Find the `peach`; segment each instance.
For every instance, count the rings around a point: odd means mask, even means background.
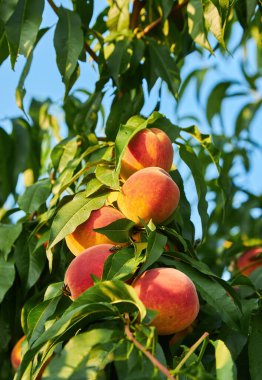
[[[157,128],[152,128],[148,129],[144,129],[140,131],[132,138],[124,152],[121,163],[120,175],[125,180],[137,171],[146,167],[160,167],[167,171],[171,169],[173,158],[173,149],[171,141],[165,132]]]
[[[83,223],[78,226],[73,233],[72,233],[65,238],[67,246],[72,253],[76,256],[82,253],[86,249],[95,245],[102,244],[113,244],[117,243],[112,241],[107,237],[100,233],[93,231],[93,229],[100,228],[104,227],[113,222],[120,219],[125,218],[125,217],[121,212],[114,208],[109,206],[104,206],[97,210],[92,211],[89,218]]]
[[[71,299],[74,300],[82,293],[89,288],[94,285],[93,278],[92,280],[91,274],[95,275],[96,277],[101,278],[103,273],[104,264],[107,258],[113,252],[109,250],[115,246],[108,244],[101,244],[89,248],[85,250],[82,254],[74,258],[66,270],[64,282],[65,288],[65,292],[69,292]]]
[[[158,313],[151,323],[155,326],[159,335],[169,335],[183,330],[190,326],[197,316],[199,311],[199,301],[195,286],[189,277],[182,272],[172,268],[154,268],[146,271],[134,281],[133,286],[138,296],[147,308],[157,311]]]
[[[254,247],[244,252],[238,259],[236,263],[236,265],[238,269],[241,273],[243,275],[248,276],[257,268],[261,266],[262,266],[262,254],[260,258],[256,257],[257,256],[262,253],[262,247]]]
[[[13,348],[11,352],[11,363],[14,370],[17,370],[21,363],[22,359],[22,344],[26,337],[27,336],[22,336],[17,342]]]
[[[177,207],[180,196],[179,188],[166,171],[157,167],[148,167],[140,170],[129,177],[122,187],[117,200],[117,203],[120,210],[126,217],[141,226],[141,223],[139,217],[148,223],[151,218],[155,224],[160,224],[170,217]]]

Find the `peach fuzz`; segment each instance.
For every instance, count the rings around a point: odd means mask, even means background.
[[[133,286],[138,296],[147,308],[154,310],[158,312],[157,316],[152,320],[152,325],[155,326],[159,335],[169,335],[183,330],[190,326],[197,316],[199,311],[199,301],[195,286],[189,277],[182,272],[172,268],[155,268],[144,272],[143,274],[134,281]]]
[[[236,265],[238,269],[241,273],[243,275],[248,276],[257,268],[261,266],[262,266],[262,255],[261,257],[256,259],[256,255],[257,256],[262,253],[262,247],[254,247],[244,252],[238,259],[236,263]]]
[[[103,273],[104,264],[108,256],[112,254],[111,248],[115,247],[110,244],[101,244],[89,248],[80,255],[74,258],[66,270],[64,282],[65,288],[70,294],[70,298],[74,300],[82,293],[89,288],[94,285],[93,278],[92,280],[91,274],[95,275],[96,277],[101,278]]]
[[[121,165],[120,176],[125,180],[137,171],[146,167],[160,167],[167,171],[171,169],[173,158],[173,149],[171,141],[165,132],[157,128],[148,128],[140,131],[132,138],[125,150],[122,158]]]
[[[17,370],[21,363],[22,359],[22,344],[26,337],[27,336],[22,336],[16,343],[11,352],[11,358],[10,358],[12,366],[14,370]]]
[[[168,173],[162,169],[157,167],[148,167],[140,170],[129,177],[122,187],[117,200],[118,207],[125,217],[133,221],[137,224],[141,226],[141,223],[139,217],[148,223],[151,218],[155,224],[160,224],[169,218],[175,210],[177,208],[180,196],[179,188]]]
[[[102,234],[94,231],[93,229],[105,227],[115,221],[126,217],[122,213],[114,208],[109,206],[104,206],[97,210],[92,211],[89,218],[83,223],[78,226],[73,233],[72,233],[65,238],[67,246],[72,253],[76,256],[82,253],[86,249],[95,245],[102,244],[115,244],[116,242],[111,241],[109,238]]]

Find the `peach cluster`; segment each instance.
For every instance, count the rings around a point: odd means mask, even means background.
[[[104,227],[113,222],[123,218],[127,218],[133,221],[138,227],[142,227],[151,220],[157,225],[164,223],[172,216],[178,206],[180,195],[179,188],[168,173],[171,168],[173,160],[173,150],[172,143],[167,135],[162,130],[155,128],[141,130],[132,138],[124,152],[122,157],[120,175],[123,184],[117,198],[116,203],[117,208],[107,205],[97,210],[92,211],[88,219],[76,228],[74,232],[66,237],[66,243],[71,252],[76,256],[70,264],[65,274],[64,291],[74,300],[87,289],[94,285],[92,275],[101,279],[105,262],[109,255],[113,254],[115,242],[94,229]],[[172,334],[185,329],[196,319],[199,309],[199,302],[195,286],[188,276],[173,268],[157,268],[147,270],[140,276],[133,279],[132,285],[145,306],[156,311],[157,315],[152,322],[160,335]]]

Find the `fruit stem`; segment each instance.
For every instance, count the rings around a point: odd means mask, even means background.
[[[207,332],[205,332],[199,339],[189,350],[187,353],[174,370],[175,373],[178,373],[181,368],[188,359],[197,348],[202,342],[203,341],[209,336],[209,333]],[[201,351],[202,353],[202,350]]]
[[[153,365],[159,369],[168,379],[172,380],[176,380],[165,366],[156,359],[140,342],[136,340],[136,339],[130,329],[129,324],[130,319],[129,318],[128,314],[125,314],[125,333],[127,336],[142,353],[151,361]]]

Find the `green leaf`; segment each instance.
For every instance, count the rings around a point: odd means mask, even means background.
[[[207,29],[213,34],[224,49],[226,49],[226,47],[224,39],[224,29],[222,25],[223,21],[218,9],[213,3],[211,0],[207,0],[204,5],[204,18],[206,22]]]
[[[164,251],[164,248],[167,242],[167,237],[155,231],[151,231],[148,237],[148,243],[146,251],[146,259],[142,266],[141,267],[138,273],[138,275],[142,273],[146,270],[153,264],[157,261]]]
[[[262,341],[262,316],[261,309],[252,317],[251,324],[251,333],[249,337],[248,346],[249,367],[251,378],[253,380],[258,380],[261,378],[262,364],[259,355],[261,349]]]
[[[242,131],[247,130],[249,129],[250,125],[256,114],[259,110],[262,103],[261,99],[256,102],[252,102],[245,105],[244,106],[240,111],[237,117],[235,125],[235,133],[238,137]]]
[[[158,44],[154,39],[148,39],[149,43],[148,48],[151,62],[149,63],[152,65],[152,69],[156,76],[161,78],[167,83],[169,91],[177,98],[178,94],[178,91],[180,83],[180,78],[178,69],[175,60],[171,55],[169,50],[166,45]]]
[[[82,21],[84,28],[88,28],[90,22],[93,14],[94,2],[93,0],[73,0],[73,3],[74,9],[79,15]]]
[[[21,108],[25,113],[24,109],[23,100],[26,93],[26,91],[24,87],[24,84],[30,70],[33,59],[33,55],[34,49],[40,40],[44,35],[50,28],[48,27],[40,30],[39,30],[35,43],[28,56],[24,67],[21,74],[16,91],[16,102],[19,108]]]
[[[116,95],[111,106],[110,113],[107,119],[105,132],[107,136],[111,141],[115,140],[120,125],[126,123],[129,118],[133,115],[138,114],[143,106],[144,102],[144,96],[143,91],[141,87],[137,88],[139,89],[129,91],[129,92],[125,91],[120,97],[118,92]]]
[[[13,160],[14,164],[13,168],[12,179],[13,185],[16,186],[19,174],[28,168],[28,163],[31,152],[32,154],[31,147],[30,134],[31,130],[30,126],[24,119],[21,118],[12,120],[13,128],[12,134],[13,144]]]
[[[62,76],[63,81],[67,87],[69,83],[72,76],[75,71],[77,65],[78,59],[83,48],[84,40],[83,36],[83,32],[81,28],[81,20],[78,14],[62,7],[59,7],[59,19],[55,31],[54,40],[54,44],[56,52],[56,57],[57,65]]]
[[[52,224],[51,228],[50,237],[50,241],[49,250],[53,247],[66,236],[73,232],[77,226],[81,224],[88,219],[92,211],[99,209],[103,206],[106,200],[108,194],[102,195],[92,198],[87,198],[84,191],[75,195],[74,198],[61,208],[56,215]]]
[[[9,54],[8,44],[4,29],[4,25],[1,24],[1,19],[0,21],[0,65],[3,63],[8,56]],[[1,9],[0,11],[1,13]]]
[[[114,360],[114,352],[120,343],[124,336],[124,333],[120,326],[115,323],[112,327],[101,327],[95,328],[90,331],[82,333],[72,338],[64,347],[61,353],[53,358],[48,367],[48,375],[44,377],[47,380],[57,380],[62,378],[70,379],[77,378],[82,379],[86,378],[94,380],[99,379],[99,374],[105,367],[109,363]]]
[[[102,165],[98,165],[95,170],[96,178],[103,184],[107,186],[113,190],[120,190],[119,177],[118,175],[114,169],[107,166]]]
[[[13,260],[8,260],[6,261],[0,251],[0,303],[3,301],[4,297],[7,292],[11,287],[13,284],[15,277],[15,269],[14,265]]]
[[[3,23],[6,23],[15,11],[17,4],[19,0],[0,0],[0,21],[1,19]]]
[[[51,153],[51,158],[54,169],[60,173],[67,167],[69,161],[71,161],[76,155],[78,149],[78,145],[77,136],[76,136],[72,139],[67,138],[63,140],[54,147]]]
[[[49,179],[45,179],[37,182],[27,188],[23,194],[19,196],[18,200],[18,204],[21,209],[27,213],[31,213],[37,211],[41,205],[43,205],[46,201],[50,194],[51,188],[50,180]]]
[[[67,333],[67,339],[69,338],[68,334],[74,336],[81,326],[85,329],[92,322],[101,320],[118,319],[118,323],[124,320],[120,318],[120,313],[126,312],[135,315],[139,314],[141,321],[146,317],[146,309],[136,294],[135,290],[131,286],[124,284],[122,281],[114,280],[110,281],[99,282],[80,295],[64,313],[60,318],[36,340],[25,354],[17,374],[17,380],[21,380],[22,376],[29,364],[34,358],[36,354],[49,339],[53,341],[57,338],[63,340],[63,335]]]
[[[117,2],[113,0],[109,0],[110,10],[109,8],[107,22],[108,29],[114,31],[112,30],[123,32],[123,30],[128,29],[129,25],[129,0],[117,0]]]
[[[15,242],[21,233],[22,231],[22,224],[18,223],[14,225],[12,224],[4,224],[0,223],[0,250],[3,254],[5,259],[7,259],[8,255],[10,252]]]
[[[6,133],[4,129],[0,128],[0,149],[2,157],[0,161],[0,205],[4,204],[5,201],[10,193],[15,191],[15,186],[13,186],[12,173],[11,169],[13,165],[12,159],[13,155],[13,146],[11,136]]]
[[[113,52],[109,57],[107,61],[107,64],[109,72],[117,86],[119,86],[119,79],[122,73],[126,71],[130,62],[132,55],[132,53],[130,45],[130,41],[125,39],[126,40],[117,41]]]
[[[40,303],[30,310],[27,320],[28,333],[27,337],[29,344],[32,344],[35,340],[39,338],[45,330],[45,324],[48,319],[53,316],[54,313],[61,298],[62,293],[60,289],[60,295],[44,301]]]
[[[235,81],[226,81],[218,83],[214,86],[210,93],[208,97],[206,108],[206,113],[209,124],[211,124],[211,122],[214,116],[221,113],[221,108],[222,102],[226,95],[228,88],[232,85],[238,83]]]
[[[179,223],[181,224],[183,236],[187,239],[193,244],[195,239],[195,227],[192,221],[191,220],[191,206],[187,198],[185,193],[183,180],[178,170],[173,171],[173,170],[168,174],[170,174],[172,178],[178,186],[180,191],[180,198],[179,203],[178,210],[181,216],[180,215]]]
[[[44,249],[39,249],[35,251],[35,247],[38,240],[36,237],[33,237],[29,240],[26,232],[24,232],[19,238],[16,243],[14,254],[16,267],[20,278],[23,284],[23,292],[25,293],[36,283],[40,276],[43,270],[46,263],[46,253]]]
[[[110,279],[122,280],[124,281],[130,278],[137,271],[138,267],[141,263],[143,261],[143,257],[138,257],[135,255],[134,248],[130,247],[128,248],[123,248],[114,253],[108,257],[105,263],[104,267],[103,276],[103,280],[112,280]]]
[[[215,348],[216,368],[216,379],[219,380],[236,380],[237,378],[236,373],[236,369],[235,364],[232,358],[230,351],[222,340],[216,340],[213,344]]]
[[[6,34],[9,46],[11,56],[11,60],[12,68],[14,69],[18,53],[22,54],[26,57],[28,57],[34,46],[37,36],[39,27],[41,23],[42,19],[42,15],[44,8],[44,0],[35,1],[33,0],[19,0],[14,12],[7,22],[5,26]]]
[[[174,1],[172,0],[160,0],[160,4],[163,12],[163,17],[166,19],[170,13],[172,8],[174,4]]]
[[[195,42],[212,53],[213,53],[213,51],[207,38],[207,33],[205,29],[203,13],[203,5],[201,0],[192,0],[188,3],[187,7],[188,25],[188,30],[190,35]]]
[[[207,210],[208,208],[208,204],[206,200],[207,189],[201,165],[198,158],[191,147],[188,145],[183,145],[181,144],[179,148],[180,155],[182,159],[190,169],[194,180],[197,192],[198,198],[198,211],[201,219],[202,229],[202,238],[204,238],[206,233],[209,217]]]
[[[108,225],[101,228],[95,228],[94,231],[101,233],[106,236],[111,240],[118,243],[124,243],[129,241],[130,239],[130,235],[131,231],[135,224],[134,222],[128,219],[120,219],[113,222]]]

